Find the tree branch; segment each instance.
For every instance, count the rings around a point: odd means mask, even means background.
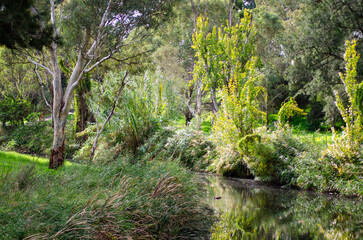
[[[27,56],[26,55],[27,60],[35,65],[40,67],[47,71],[49,73],[53,76],[53,72],[50,70],[52,69],[50,69],[38,62],[33,60]]]
[[[100,65],[100,64],[108,59],[110,59],[112,55],[115,52],[112,52],[110,53],[106,56],[101,59],[95,63],[89,68],[88,69],[86,68],[84,69],[84,73],[87,73],[91,71],[96,67]],[[87,65],[86,67],[88,67]],[[90,61],[89,62],[90,64]]]
[[[105,11],[103,15],[100,23],[98,29],[97,34],[97,38],[96,36],[95,40],[89,50],[88,50],[86,55],[89,56],[93,55],[95,50],[96,50],[103,36],[101,38],[102,32],[106,23],[106,21],[110,12],[110,8],[111,6],[112,0],[109,0]]]
[[[49,110],[52,110],[52,108],[48,101],[47,100],[45,96],[43,88],[41,83],[42,81],[42,79],[38,72],[37,67],[37,65],[34,70],[38,78],[36,79],[39,81],[37,81],[40,88],[42,97],[47,106],[51,109]]]
[[[126,72],[124,77],[122,80],[121,85],[115,98],[112,105],[111,110],[107,118],[103,124],[100,131],[97,123],[97,134],[94,141],[91,151],[90,156],[90,161],[92,161],[96,149],[99,136],[101,135],[106,125],[112,117],[114,113],[114,111],[116,107],[117,102],[120,96],[122,91],[127,83],[126,79],[128,74],[128,72]]]

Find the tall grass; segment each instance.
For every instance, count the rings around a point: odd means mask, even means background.
[[[11,172],[0,174],[0,239],[137,239],[159,239],[188,238],[188,234],[200,231],[209,226],[209,222],[199,201],[199,190],[193,182],[193,176],[188,172],[182,169],[175,163],[161,163],[155,162],[132,165],[119,161],[115,163],[101,166],[95,165],[84,166],[75,164],[65,166],[57,171],[46,170],[41,159],[31,166],[21,163],[26,163],[26,157],[21,156],[17,157],[12,153],[2,153],[0,171],[4,170],[3,163],[14,162]]]

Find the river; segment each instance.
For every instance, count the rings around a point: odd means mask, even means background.
[[[206,197],[204,198],[213,209],[219,220],[215,222],[211,230],[211,239],[284,239],[355,239],[363,239],[363,204],[361,199],[354,199],[346,198],[331,194],[324,194],[308,191],[284,189],[278,186],[270,186],[256,181],[244,179],[231,179],[210,175],[204,175],[200,174],[200,180],[206,191]]]

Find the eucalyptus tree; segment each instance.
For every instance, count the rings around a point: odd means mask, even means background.
[[[177,1],[165,0],[142,0],[138,1],[126,0],[122,1],[110,0],[78,0],[60,1],[51,0],[47,1],[39,1],[34,6],[35,10],[48,7],[50,14],[49,22],[53,33],[51,44],[43,49],[42,53],[30,54],[24,53],[29,61],[44,70],[45,75],[50,76],[51,90],[52,99],[46,102],[51,109],[54,132],[49,168],[55,169],[62,165],[64,161],[66,135],[65,130],[67,119],[73,100],[75,88],[82,82],[84,74],[89,73],[106,61],[110,59],[121,61],[126,61],[126,59],[116,59],[116,54],[135,43],[141,41],[153,31],[163,21],[170,15],[173,4]],[[60,63],[62,59],[61,51],[71,52],[70,57],[74,57],[68,76],[62,73]],[[62,79],[66,78],[66,86],[62,90]],[[45,27],[48,23],[46,17],[41,22]]]

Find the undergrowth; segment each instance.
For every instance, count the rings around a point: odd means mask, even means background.
[[[301,132],[299,135],[293,134],[292,129],[286,128],[268,133],[262,129],[255,134],[260,138],[249,141],[242,139],[240,143],[240,149],[243,160],[254,176],[261,180],[289,186],[326,192],[334,192],[349,196],[363,196],[363,176],[362,167],[363,151],[362,147],[357,147],[354,152],[341,140],[340,145],[328,143],[331,141],[322,141],[310,138]],[[340,146],[334,148],[333,146]]]
[[[160,239],[187,238],[191,234],[205,230],[210,223],[209,217],[205,217],[205,210],[199,200],[199,191],[193,181],[193,176],[187,171],[180,168],[177,163],[153,162],[142,164],[130,164],[120,160],[111,164],[81,166],[77,164],[63,167],[57,171],[49,170],[39,165],[31,165],[13,164],[10,169],[0,166],[0,239]]]

